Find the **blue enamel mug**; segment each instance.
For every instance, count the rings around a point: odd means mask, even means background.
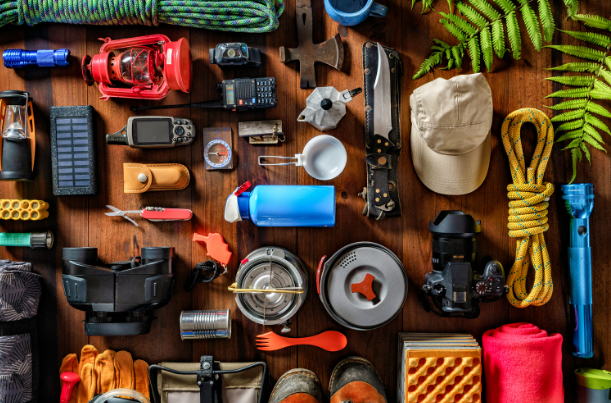
[[[362,22],[370,16],[375,17],[385,17],[387,12],[387,7],[381,5],[371,0],[324,0],[325,8],[329,16],[335,21],[345,26],[353,26]]]

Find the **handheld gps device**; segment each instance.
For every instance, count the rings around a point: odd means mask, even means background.
[[[191,144],[195,140],[196,131],[192,121],[188,119],[164,116],[143,116],[139,117],[130,117],[126,125],[119,131],[115,133],[106,135],[106,140],[107,144],[127,145],[131,147],[152,148],[164,148]]]

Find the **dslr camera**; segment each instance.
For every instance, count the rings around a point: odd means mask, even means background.
[[[425,275],[422,292],[431,298],[436,308],[433,312],[441,317],[460,316],[470,318],[477,318],[480,313],[479,302],[491,302],[499,299],[508,292],[508,288],[505,284],[504,268],[499,261],[488,259],[483,266],[483,270],[479,271],[477,247],[477,237],[481,231],[481,221],[476,221],[470,216],[461,211],[441,211],[433,221],[429,223],[429,229],[433,236],[432,243],[432,255],[433,271]],[[431,310],[425,298],[421,298],[426,310]]]
[[[259,49],[249,47],[244,43],[223,43],[218,45],[214,48],[209,50],[209,60],[210,64],[216,64],[220,66],[253,66],[257,67],[261,65],[261,58]]]
[[[86,312],[85,331],[86,335],[117,336],[146,334],[150,332],[151,323],[155,318],[153,310],[164,306],[169,302],[174,284],[174,274],[172,270],[172,262],[174,255],[174,247],[145,247],[141,249],[141,255],[130,260],[110,263],[108,267],[98,266],[97,248],[82,247],[84,248],[64,248],[62,281],[65,295],[69,304],[74,308]]]

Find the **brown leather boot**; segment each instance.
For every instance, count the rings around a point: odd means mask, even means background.
[[[358,403],[386,403],[387,401],[384,389],[383,384],[377,372],[371,363],[365,359],[360,357],[349,357],[339,362],[334,369],[331,376],[329,387],[330,403],[343,403],[347,402]]]
[[[288,371],[279,378],[271,393],[269,403],[324,403],[322,388],[319,378],[313,372],[306,369],[299,368]]]

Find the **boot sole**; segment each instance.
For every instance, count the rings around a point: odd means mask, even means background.
[[[279,378],[270,395],[270,400],[271,402],[271,398],[274,394],[277,388],[281,383],[292,375],[296,373],[306,373],[312,376],[316,383],[322,387],[320,380],[317,375],[313,372],[307,369],[300,368],[296,368],[290,370],[286,372]],[[324,396],[324,391],[323,394]]]

